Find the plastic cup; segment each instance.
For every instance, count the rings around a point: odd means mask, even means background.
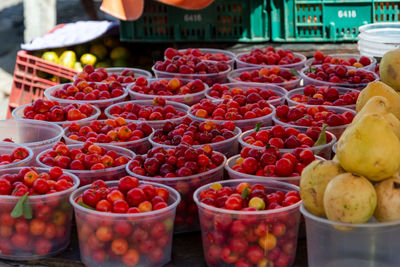
[[[250,67],[271,67],[276,66],[286,68],[292,68],[298,70],[302,69],[304,66],[307,59],[306,56],[303,55],[299,53],[293,53],[294,56],[297,57],[301,58],[301,61],[296,63],[281,65],[274,65],[256,64],[248,63],[244,61],[241,60],[241,58],[244,54],[245,55],[249,54],[249,52],[244,52],[236,55],[236,58],[235,58],[237,66],[237,69],[240,69]]]
[[[153,65],[152,70],[157,78],[171,78],[188,79],[190,80],[199,79],[201,80],[208,85],[211,86],[216,83],[225,83],[227,78],[228,73],[232,70],[232,67],[228,65],[228,69],[224,71],[216,73],[202,74],[187,74],[175,73],[171,73],[164,71],[160,71],[155,69]]]
[[[92,121],[93,120],[95,120],[100,116],[101,112],[99,108],[93,105],[92,106],[94,109],[92,115],[86,118],[80,120],[70,121],[49,121],[49,123],[55,124],[60,126],[64,128],[67,127],[73,123],[79,123],[79,124]],[[15,119],[19,120],[34,121],[40,121],[38,120],[26,119],[24,116],[24,110],[26,107],[31,105],[32,104],[27,104],[19,107],[13,110],[12,115]]]
[[[16,196],[0,195],[0,217],[4,219],[8,218],[10,225],[4,225],[2,222],[3,231],[8,230],[11,236],[5,237],[0,237],[0,258],[11,260],[32,260],[50,257],[59,253],[65,249],[69,245],[71,233],[71,228],[73,212],[72,208],[68,201],[69,195],[79,186],[79,179],[74,175],[68,172],[63,173],[71,176],[75,184],[70,188],[64,191],[50,194],[34,196],[28,196],[29,204],[32,208],[32,219],[26,219],[22,217],[16,219],[12,218],[10,214],[20,198]],[[44,223],[46,228],[42,234],[36,236],[28,233],[17,233],[16,227],[21,225],[16,224],[17,221],[26,222],[26,227],[31,228],[35,226],[41,227]],[[6,174],[16,174],[23,168],[9,168],[0,170],[0,176]],[[18,240],[25,243],[20,247],[15,246],[13,240]],[[39,172],[49,172],[49,168],[35,168]]]
[[[287,127],[291,127],[297,129],[301,131],[305,131],[310,127],[308,126],[300,126],[293,124],[280,121],[276,116],[276,113],[272,118],[276,126],[277,125],[281,125],[286,128]],[[349,124],[344,124],[346,125],[334,126],[330,126],[326,127],[326,130],[335,135],[338,141],[342,134]],[[341,107],[333,106],[324,106],[327,110],[331,110],[339,114],[341,114],[347,111],[351,113],[355,116],[356,112],[353,110]]]
[[[258,179],[270,181],[277,181],[292,184],[298,186],[300,181],[301,176],[285,177],[270,177],[253,175],[239,172],[231,168],[235,165],[236,160],[241,156],[239,154],[228,159],[225,165],[225,168],[228,173],[229,177],[230,180],[234,180],[241,179],[249,180]],[[326,159],[316,156],[316,159],[322,160]],[[283,154],[285,152],[279,151]]]
[[[291,99],[293,96],[297,94],[304,95],[304,88],[306,87],[302,87],[295,89],[288,92],[285,97],[289,107],[299,105],[299,104],[309,106],[313,106],[307,103],[303,103],[297,102]],[[336,88],[339,92],[339,95],[342,95],[348,92],[353,91],[359,92],[359,90],[343,87],[332,86],[332,88]],[[339,106],[341,107],[348,108],[354,110],[355,110],[356,106],[356,104],[352,104],[354,105],[349,105]],[[328,86],[316,86],[317,90],[322,87],[326,88]]]
[[[266,101],[270,104],[276,107],[284,104],[285,102],[285,95],[287,94],[287,90],[279,86],[272,84],[262,84],[254,85],[250,83],[228,83],[222,85],[227,86],[230,88],[239,88],[243,90],[244,91],[246,91],[251,88],[268,89],[274,91],[279,98]],[[221,98],[216,98],[209,95],[211,88],[206,91],[205,97],[214,100],[221,100]]]
[[[136,266],[140,267],[155,266],[162,266],[171,260],[172,243],[174,220],[177,206],[180,201],[180,197],[177,191],[167,186],[160,184],[144,182],[140,182],[140,184],[149,184],[167,189],[169,193],[168,207],[158,210],[140,213],[129,213],[123,214],[103,212],[88,209],[81,206],[75,202],[76,198],[82,194],[85,190],[90,188],[90,185],[85,186],[78,189],[73,192],[70,197],[70,202],[74,207],[79,243],[81,259],[84,264],[89,267],[95,267]],[[102,242],[98,240],[98,236],[104,231],[113,233],[113,237]],[[116,255],[112,251],[113,243],[116,250],[122,249],[123,255]],[[118,181],[107,182],[109,187],[118,186]],[[128,250],[124,252],[124,248],[119,247],[117,243],[128,245]],[[147,252],[143,252],[145,248]]]
[[[6,138],[11,138],[15,143],[27,146],[33,151],[34,155],[36,155],[42,151],[50,148],[58,142],[59,142],[63,135],[63,128],[53,123],[43,121],[35,120],[17,120],[11,119],[9,120],[0,120],[0,140],[4,140]]]
[[[366,87],[369,83],[359,83],[355,84],[341,83],[334,83],[325,81],[321,81],[316,79],[310,78],[307,75],[310,69],[310,66],[304,68],[299,72],[301,77],[303,80],[303,86],[311,84],[323,86],[340,87],[354,88],[355,89],[361,90]],[[367,70],[363,70],[369,73],[372,73],[375,78],[374,82],[375,81],[379,79],[378,75],[375,72]],[[357,68],[345,66],[342,66],[348,69],[356,69],[357,71]],[[318,67],[322,65],[320,65],[315,65],[312,67]],[[336,65],[331,65],[334,66],[338,66]]]
[[[29,154],[26,158],[19,161],[4,165],[0,165],[0,169],[5,169],[17,167],[24,167],[29,165],[33,162],[35,161],[34,158],[34,154],[32,149],[24,145],[8,142],[0,142],[0,155],[4,155],[5,154],[9,155],[12,154],[14,150],[20,147],[25,148],[29,153]]]
[[[301,205],[300,210],[305,219],[307,235],[308,266],[313,267],[318,267],[322,266],[331,267],[338,266],[343,267],[366,266],[392,267],[398,265],[400,261],[400,255],[398,252],[400,248],[399,242],[395,242],[400,236],[400,221],[386,222],[376,222],[375,220],[362,224],[341,223],[328,220],[324,218],[315,216],[308,212],[304,205]]]
[[[299,74],[294,75],[297,79],[280,83],[261,83],[246,81],[241,81],[237,80],[241,74],[242,73],[248,71],[259,70],[262,68],[271,68],[271,66],[264,66],[262,67],[250,67],[233,70],[233,71],[229,73],[227,77],[230,83],[241,83],[250,84],[256,86],[258,86],[264,84],[271,84],[279,86],[289,91],[295,88],[297,88],[300,83],[301,78]],[[285,68],[281,68],[281,69],[290,71],[290,69]]]
[[[129,94],[131,100],[152,100],[156,98],[157,97],[161,97],[166,100],[168,101],[172,101],[182,103],[187,105],[190,106],[196,103],[200,102],[200,100],[204,98],[206,90],[209,88],[207,84],[205,84],[205,89],[199,92],[194,93],[190,94],[178,95],[156,95],[144,94],[136,92],[131,90],[132,87],[135,86],[135,82],[127,87]],[[157,78],[155,79],[149,79],[148,82],[149,86],[152,82],[156,81],[163,80],[172,80],[170,79]],[[183,79],[179,79],[185,83],[186,84],[193,80]]]
[[[149,136],[146,137],[135,141],[117,142],[111,142],[108,144],[115,146],[122,147],[128,149],[132,151],[136,154],[145,154],[151,147],[151,145],[149,141]],[[63,132],[63,137],[67,145],[74,144],[79,144],[83,145],[85,142],[77,140],[72,139],[68,137],[70,133],[69,129],[65,128]],[[81,124],[81,126],[88,126],[91,124],[89,123],[84,123],[86,124]],[[99,145],[104,144],[102,143],[93,143]],[[101,121],[104,122],[104,120]]]
[[[117,103],[108,107],[105,111],[105,113],[108,118],[114,119],[118,118],[110,114],[110,109],[111,111],[112,107],[117,105],[123,107],[124,104],[129,103],[137,104],[143,106],[153,106],[153,101],[151,100],[132,100],[134,101],[130,101]],[[162,127],[166,122],[170,122],[180,124],[178,123],[182,122],[187,115],[184,116],[172,119],[161,120],[153,121],[145,121],[147,123],[154,129],[158,129]],[[166,105],[170,105],[172,106],[177,110],[187,113],[189,109],[190,108],[186,105],[181,103],[170,101],[166,101]],[[134,120],[126,119],[127,122],[131,122],[138,123],[142,122],[145,120]]]
[[[229,157],[235,155],[239,153],[239,146],[238,139],[242,132],[239,127],[235,127],[234,132],[235,136],[232,137],[223,141],[207,144],[210,145],[213,149],[213,151],[221,152],[223,154],[227,157]],[[162,147],[166,149],[174,148],[177,146],[163,144],[153,141],[154,133],[154,131],[149,137],[149,141],[152,147]],[[197,149],[202,147],[206,144],[203,144],[199,145],[193,145],[192,147]]]
[[[224,155],[224,162],[219,166],[206,172],[184,177],[164,178],[151,177],[139,175],[132,172],[129,168],[129,162],[126,168],[128,174],[141,180],[142,181],[146,181],[160,183],[171,187],[177,190],[181,197],[181,202],[178,206],[175,221],[175,228],[173,232],[178,233],[198,231],[200,228],[196,206],[193,200],[193,192],[198,188],[206,184],[223,180],[224,168],[226,162],[226,158]]]
[[[272,210],[250,211],[241,211],[218,208],[205,204],[199,201],[199,196],[202,191],[213,185],[207,184],[196,190],[193,197],[198,207],[200,221],[201,225],[203,248],[206,261],[208,266],[232,266],[223,260],[227,253],[222,252],[225,247],[231,247],[237,245],[239,250],[242,244],[247,244],[249,248],[257,251],[264,256],[252,266],[266,266],[262,263],[272,263],[278,260],[273,253],[268,253],[277,247],[280,252],[287,262],[287,266],[291,266],[294,261],[296,253],[298,230],[300,218],[300,213],[299,208],[301,201],[295,204],[287,207]],[[299,187],[289,184],[263,179],[254,179],[252,180],[242,179],[232,181],[232,180],[220,182],[222,186],[226,186],[234,188],[241,182],[246,182],[251,185],[260,184],[267,188],[267,194],[279,190],[285,192],[294,190],[298,191]],[[272,234],[274,228],[280,227],[285,230],[284,233]],[[242,231],[243,233],[236,236],[231,232],[236,233]],[[230,253],[228,255],[228,262],[229,258]]]
[[[125,169],[126,165],[124,165],[98,170],[82,170],[62,169],[77,176],[80,180],[80,184],[81,186],[89,184],[99,179],[106,181],[117,180],[127,175]],[[120,147],[107,144],[97,144],[101,147],[103,147],[107,150],[113,150],[121,156],[125,156],[131,159],[136,155],[133,152],[125,148]],[[39,160],[41,156],[50,150],[46,150],[37,155],[36,160],[37,164],[42,167],[52,167],[43,163]],[[70,149],[76,148],[80,148],[83,146],[80,144],[75,144],[66,146]]]
[[[57,85],[47,88],[44,93],[44,94],[46,98],[52,101],[57,101],[61,104],[71,104],[76,103],[81,104],[85,103],[90,104],[99,108],[103,109],[115,103],[118,103],[125,100],[127,98],[128,94],[127,90],[123,87],[124,93],[120,96],[108,99],[100,100],[74,100],[58,98],[53,96],[54,92],[59,89],[62,89],[65,84],[59,84],[61,85]],[[102,84],[100,83],[95,83],[98,84]],[[89,84],[91,83],[90,81]]]
[[[115,68],[105,68],[108,74],[116,74],[119,76],[121,75],[123,71],[128,70],[132,71],[134,74],[134,76],[135,78],[139,77],[152,78],[152,74],[148,71],[142,69],[134,68],[130,68],[122,67],[124,68],[117,67],[113,67]],[[125,88],[129,85],[131,84],[129,83],[121,83],[121,85]],[[76,79],[78,74],[76,74],[73,78],[74,82]]]
[[[247,130],[252,129],[259,123],[261,123],[261,126],[267,126],[272,125],[272,118],[274,113],[275,115],[275,107],[271,105],[270,106],[272,110],[272,112],[271,113],[264,116],[251,119],[233,120],[216,120],[208,118],[201,118],[196,116],[192,114],[192,108],[189,109],[188,114],[188,115],[191,119],[196,120],[202,122],[208,121],[212,121],[218,124],[221,124],[228,121],[232,121],[233,122],[235,126],[239,127],[242,131],[246,131]]]
[[[362,55],[356,54],[329,54],[331,55],[326,55],[334,58],[343,59],[347,60],[351,58],[353,58],[357,59],[358,62]],[[359,68],[362,69],[370,71],[374,71],[377,61],[374,57],[366,56],[370,59],[371,63],[369,65]],[[314,58],[310,58],[305,62],[305,66],[308,67],[314,65],[315,60]]]
[[[336,154],[337,148],[337,143],[338,145],[337,141],[332,147],[332,150],[333,154]]]
[[[225,55],[231,59],[227,61],[220,61],[208,60],[206,61],[220,62],[224,62],[230,65],[231,68],[234,69],[235,58],[235,54],[229,51],[220,49],[208,48],[194,48],[202,52],[203,54],[208,53],[214,54],[221,53]],[[186,52],[187,49],[179,49],[178,51],[183,53]],[[166,60],[167,59],[164,55],[164,60]]]
[[[332,138],[331,142],[328,143],[324,145],[314,147],[310,147],[306,149],[311,150],[314,154],[328,160],[331,159],[332,149],[333,146],[337,140],[334,134],[330,133],[331,132],[326,132],[326,134],[331,136]],[[262,149],[265,147],[261,147],[249,144],[244,141],[244,138],[251,134],[255,130],[250,130],[241,134],[238,140],[242,148],[244,147],[248,147],[258,149]],[[284,153],[290,153],[294,151],[294,149],[279,149],[279,152]],[[269,126],[271,127],[263,127],[259,129],[261,130],[268,130],[272,128],[274,126]],[[301,131],[305,133],[304,129]]]

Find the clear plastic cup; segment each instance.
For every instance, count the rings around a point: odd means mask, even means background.
[[[289,91],[299,86],[301,79],[300,75],[296,74],[295,76],[297,79],[280,83],[261,83],[245,81],[241,81],[237,80],[241,74],[242,73],[248,71],[259,70],[262,68],[272,68],[269,66],[264,66],[262,67],[250,67],[233,70],[233,71],[229,73],[227,77],[230,83],[241,83],[250,84],[256,86],[258,86],[264,84],[271,84],[279,86]],[[290,69],[285,68],[281,68],[281,69],[290,71]]]
[[[303,86],[311,84],[323,86],[327,86],[344,87],[357,89],[361,90],[365,88],[368,84],[369,83],[346,84],[348,83],[334,83],[325,81],[321,81],[316,79],[310,78],[306,75],[310,70],[310,66],[308,66],[299,71],[300,75],[303,80]],[[375,77],[375,81],[380,79],[379,78],[378,76],[375,72],[367,70],[363,70],[371,74]],[[353,67],[343,66],[344,67],[348,69],[358,69]],[[320,65],[315,65],[311,67],[318,67],[322,65]],[[333,65],[331,66],[335,66],[337,65]]]
[[[108,99],[100,100],[74,100],[58,98],[53,96],[54,92],[59,89],[62,89],[65,84],[59,84],[61,85],[57,85],[47,88],[44,92],[44,94],[46,98],[52,101],[57,101],[61,104],[71,104],[76,103],[81,104],[85,103],[90,104],[99,108],[103,109],[115,103],[118,103],[125,100],[126,99],[128,95],[128,91],[124,88],[123,89],[124,93],[120,96]],[[98,84],[102,84],[100,83],[95,83]]]
[[[232,71],[232,67],[228,65],[228,69],[224,71],[216,73],[202,74],[190,74],[172,73],[164,71],[160,71],[155,69],[153,65],[152,70],[157,78],[171,78],[188,79],[192,80],[196,79],[200,79],[201,80],[208,85],[211,86],[216,83],[224,83],[226,82],[228,73]]]
[[[338,145],[337,141],[332,147],[332,150],[333,154],[336,154],[337,148],[337,143]]]
[[[305,87],[302,87],[295,89],[288,92],[285,97],[289,107],[299,105],[299,104],[307,106],[311,106],[311,105],[307,103],[303,103],[297,102],[291,99],[293,96],[297,94],[304,95],[304,93],[303,92]],[[335,88],[339,91],[339,95],[342,95],[348,92],[353,91],[358,92],[360,91],[355,89],[343,87],[332,86],[330,87]],[[349,105],[339,106],[341,107],[348,108],[354,110],[355,110],[356,106],[356,104],[352,104],[354,105]],[[316,86],[316,89],[323,87],[325,88],[328,86]]]
[[[256,255],[262,255],[261,259],[250,266],[268,266],[266,264],[277,266],[276,261],[288,263],[282,266],[291,266],[295,260],[297,244],[297,240],[300,217],[299,207],[301,202],[295,204],[287,207],[272,210],[250,211],[245,211],[229,210],[210,206],[199,201],[199,196],[202,191],[213,185],[207,184],[196,190],[193,197],[198,207],[201,226],[203,247],[205,258],[208,266],[233,266],[233,264],[229,264],[225,261],[232,262],[238,255],[231,252],[230,248],[234,246],[240,250],[246,245],[254,251]],[[279,190],[285,192],[294,190],[299,191],[298,187],[290,184],[263,179],[242,179],[238,180],[221,181],[222,186],[226,186],[234,188],[241,182],[246,182],[251,185],[260,184],[267,188],[267,194]],[[272,231],[279,228],[284,231],[278,231],[273,234]],[[277,254],[271,251],[280,252],[277,258]],[[247,261],[249,257],[244,256]]]
[[[226,157],[230,157],[239,153],[239,146],[238,139],[239,137],[242,133],[241,129],[237,127],[235,127],[234,132],[235,136],[232,137],[223,141],[207,144],[210,145],[213,149],[213,151],[216,151],[220,152],[226,156]],[[176,147],[177,146],[161,144],[154,141],[153,142],[154,132],[149,136],[149,137],[149,143],[150,141],[152,147],[162,147],[166,149],[168,149]],[[202,144],[200,145],[193,145],[192,147],[197,148],[195,149],[200,148],[206,144]]]
[[[235,165],[236,160],[241,156],[239,154],[228,159],[225,165],[225,169],[228,173],[230,181],[231,180],[243,179],[248,180],[258,179],[270,181],[277,181],[292,184],[298,186],[300,181],[301,176],[283,177],[270,177],[253,175],[239,172],[231,168]],[[316,156],[316,159],[322,160],[326,159]],[[285,152],[279,151],[283,154]]]
[[[209,88],[207,84],[205,84],[205,89],[199,92],[194,93],[190,94],[178,95],[158,95],[144,94],[136,92],[131,90],[132,87],[135,86],[135,82],[127,87],[129,94],[131,100],[152,100],[157,97],[161,97],[166,100],[169,101],[173,101],[185,104],[189,106],[190,106],[196,103],[200,102],[200,100],[204,98],[206,90]],[[172,80],[170,79],[161,78],[158,78],[154,79],[149,79],[148,82],[149,86],[152,82],[156,81],[163,80]],[[185,84],[194,80],[183,79],[179,79]]]
[[[128,68],[124,67],[122,68],[118,67],[115,67],[111,68],[105,68],[108,74],[116,74],[119,76],[121,75],[123,71],[128,70],[132,71],[134,74],[134,76],[135,78],[140,77],[144,77],[149,79],[152,78],[152,74],[148,71],[142,69],[134,68]],[[132,83],[121,83],[121,85],[125,88],[131,84]],[[73,78],[74,82],[76,79],[78,74],[76,74]]]
[[[118,180],[123,177],[127,175],[126,170],[125,171],[126,166],[124,165],[115,167],[98,170],[82,170],[62,169],[77,176],[80,180],[80,184],[81,186],[89,184],[99,179],[106,181]],[[131,159],[136,155],[133,152],[125,148],[120,147],[107,144],[97,144],[101,147],[103,147],[107,150],[113,150],[121,156],[125,156]],[[37,155],[36,160],[37,164],[42,167],[52,167],[43,163],[39,160],[41,156],[50,150],[46,150]],[[83,146],[80,144],[74,144],[72,145],[68,145],[69,149],[77,148],[81,148]]]
[[[72,123],[82,123],[89,122],[93,120],[96,120],[101,114],[101,112],[99,108],[93,105],[92,104],[93,110],[94,108],[92,115],[86,118],[80,120],[70,121],[49,121],[49,123],[55,124],[60,126],[64,128],[69,126]],[[31,105],[32,104],[27,104],[16,108],[13,110],[12,115],[15,119],[20,120],[34,121],[38,121],[40,120],[36,120],[26,119],[24,116],[24,110],[26,107]]]
[[[6,222],[10,225],[1,224],[3,235],[0,235],[0,258],[11,260],[32,260],[50,257],[57,254],[66,249],[70,241],[73,210],[68,200],[69,196],[79,186],[79,179],[74,175],[68,172],[63,172],[73,178],[74,184],[73,186],[67,190],[55,193],[28,197],[29,203],[32,209],[32,219],[26,219],[22,217],[16,219],[10,216],[10,214],[20,198],[16,196],[0,195],[0,215],[2,222]],[[0,170],[0,176],[6,174],[16,174],[23,168],[9,168]],[[35,168],[39,172],[47,172],[51,169],[45,168]],[[29,234],[29,229],[34,230],[38,235]],[[18,233],[18,229],[23,231],[26,227],[27,232]],[[44,232],[40,233],[40,227],[45,227]]]
[[[11,119],[7,120],[0,120],[0,140],[4,140],[6,138],[10,138],[15,143],[24,145],[32,149],[35,156],[42,151],[48,149],[52,147],[58,142],[59,142],[63,135],[63,128],[53,123],[43,121],[33,120],[18,120]]]
[[[136,154],[146,154],[148,150],[152,147],[150,142],[149,141],[149,136],[146,137],[135,141],[117,142],[111,142],[108,144],[115,146],[126,148],[132,151]],[[63,137],[67,145],[74,144],[79,144],[83,145],[85,142],[69,138],[70,132],[68,128],[65,128],[63,132],[64,133]],[[81,124],[81,126],[89,126],[91,122],[88,122],[84,124]],[[99,145],[104,144],[102,143],[93,143]],[[104,123],[104,120],[100,121]],[[1,128],[1,123],[0,126]]]
[[[191,113],[192,109],[192,108],[189,109],[188,114],[189,117],[194,120],[202,122],[208,121],[212,121],[218,124],[221,124],[225,122],[229,121],[233,122],[235,126],[239,127],[242,131],[246,131],[247,130],[252,129],[259,123],[261,123],[261,126],[268,126],[272,125],[272,118],[275,113],[275,107],[271,105],[270,104],[270,109],[271,107],[272,111],[271,113],[264,116],[251,119],[235,120],[216,120],[208,118],[203,118],[197,117]]]
[[[9,155],[13,153],[14,150],[21,147],[26,149],[29,153],[29,154],[26,158],[19,161],[4,165],[0,165],[0,169],[6,169],[16,167],[23,167],[28,166],[35,162],[33,150],[25,145],[8,142],[5,142],[1,141],[0,144],[0,155],[4,155],[5,154]]]
[[[373,219],[366,223],[362,224],[341,223],[328,220],[325,218],[315,216],[308,212],[304,205],[301,205],[300,210],[305,219],[307,235],[308,266],[313,267],[332,267],[337,266],[344,267],[367,266],[391,267],[398,266],[400,261],[400,255],[398,252],[400,249],[400,243],[396,242],[400,236],[400,221],[386,222],[377,222]]]
[[[74,207],[79,243],[81,259],[84,264],[89,267],[95,267],[136,266],[140,267],[155,266],[162,266],[171,260],[172,243],[174,220],[177,206],[180,201],[180,197],[177,191],[167,186],[160,184],[144,182],[141,181],[140,184],[149,184],[167,189],[169,193],[168,207],[158,210],[140,213],[128,213],[124,214],[101,212],[85,208],[75,202],[75,201],[85,190],[90,188],[90,185],[85,186],[78,189],[73,192],[70,197],[70,202]],[[101,233],[112,233],[111,239],[109,238],[99,241],[98,237],[102,238]],[[111,251],[113,245],[116,250],[121,250],[122,255],[117,255]],[[118,181],[107,182],[109,187],[118,186]],[[128,246],[126,253],[124,246]],[[122,243],[122,247],[118,245]]]
[[[248,63],[244,61],[241,60],[241,56],[249,54],[249,52],[243,52],[236,55],[235,60],[237,65],[237,69],[240,69],[250,67],[271,67],[276,66],[286,68],[292,68],[298,70],[302,69],[304,66],[307,59],[306,56],[303,55],[299,53],[294,53],[292,54],[296,57],[301,58],[301,61],[295,63],[282,65],[274,65],[256,64]]]
[[[226,158],[224,155],[224,162],[219,166],[206,172],[184,177],[164,178],[151,177],[139,175],[132,172],[129,168],[129,162],[126,167],[128,174],[141,180],[142,181],[146,181],[160,183],[171,187],[177,190],[181,197],[181,201],[178,206],[175,221],[175,227],[174,232],[178,233],[198,231],[200,228],[196,206],[193,200],[193,192],[198,188],[206,184],[223,180],[224,172],[224,166],[226,162]]]
[[[250,83],[229,83],[225,84],[221,84],[230,88],[239,88],[245,91],[251,88],[268,89],[274,91],[279,98],[266,101],[270,104],[276,107],[284,104],[285,102],[285,95],[287,94],[287,90],[279,86],[272,84],[262,84],[254,85]],[[209,95],[211,88],[206,91],[205,97],[208,98],[212,100],[219,100],[222,98],[216,98]]]
[[[225,55],[230,58],[228,61],[222,61],[206,60],[208,61],[221,62],[225,62],[230,65],[233,70],[234,68],[235,58],[235,54],[229,51],[220,49],[208,48],[193,48],[202,52],[203,54],[208,53],[214,54],[221,53]],[[180,49],[177,51],[185,53],[187,49]],[[164,60],[168,59],[165,56],[164,55]]]
[[[108,107],[105,111],[107,118],[115,119],[118,118],[109,113],[112,107],[117,105],[123,107],[124,104],[128,103],[132,103],[137,104],[143,106],[153,106],[153,101],[151,100],[132,100],[134,101],[129,101],[117,103]],[[150,121],[146,121],[153,129],[157,129],[162,128],[165,123],[168,122],[176,123],[178,124],[183,121],[186,116],[187,118],[187,115],[181,117],[172,119],[164,120]],[[186,105],[181,103],[170,101],[166,101],[166,105],[170,105],[172,106],[177,110],[187,113],[189,109],[190,108]],[[127,122],[131,122],[138,123],[143,122],[143,120],[134,120],[126,119]]]
[[[356,54],[330,54],[326,56],[329,56],[335,58],[347,60],[351,58],[353,58],[357,59],[358,62],[362,55]],[[377,61],[374,57],[366,56],[370,59],[371,63],[369,65],[359,68],[362,69],[370,71],[374,71]],[[308,67],[314,65],[315,60],[314,58],[310,58],[305,62],[305,66]]]
[[[326,132],[326,134],[331,136],[332,140],[328,143],[324,145],[313,147],[306,148],[310,150],[314,153],[314,154],[328,160],[331,158],[332,150],[333,145],[335,144],[337,140],[334,134],[330,133],[331,132]],[[257,146],[249,144],[244,141],[244,138],[251,134],[254,130],[254,129],[245,132],[241,134],[238,140],[242,148],[244,147],[248,147],[258,149],[263,149],[264,147]],[[279,149],[279,152],[284,153],[290,153],[294,151],[294,149]],[[271,127],[263,127],[259,129],[261,130],[268,130],[272,128],[274,126],[269,126]],[[305,133],[304,129],[301,132]]]
[[[335,135],[338,141],[342,134],[349,124],[344,124],[346,125],[334,126],[330,126],[326,127],[326,130]],[[281,125],[284,127],[291,127],[297,129],[301,131],[305,131],[310,127],[306,126],[300,126],[293,124],[283,122],[279,120],[276,116],[276,113],[272,118],[276,126],[277,125]],[[356,112],[353,110],[341,107],[331,106],[324,106],[327,110],[331,110],[339,114],[341,114],[347,111],[351,113],[355,116]]]

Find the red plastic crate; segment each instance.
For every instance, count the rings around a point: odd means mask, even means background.
[[[62,79],[72,80],[77,71],[73,69],[65,67],[61,65],[53,63],[29,54],[27,51],[22,50],[18,52],[14,71],[12,87],[7,114],[7,118],[10,118],[12,110],[17,107],[31,102],[39,98],[44,98],[44,90],[54,85],[60,84]]]

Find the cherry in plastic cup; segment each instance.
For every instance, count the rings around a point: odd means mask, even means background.
[[[282,65],[274,65],[256,64],[248,63],[244,61],[240,60],[243,55],[249,54],[249,52],[244,52],[236,55],[236,59],[237,69],[240,69],[250,67],[271,67],[276,66],[286,68],[292,68],[298,70],[302,69],[304,66],[306,62],[307,58],[303,55],[299,53],[293,53],[294,56],[302,59],[301,60],[301,61],[294,63]]]

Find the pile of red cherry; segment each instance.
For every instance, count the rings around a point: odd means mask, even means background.
[[[241,120],[252,119],[265,116],[272,113],[272,108],[266,100],[261,99],[256,102],[249,102],[244,95],[236,95],[233,100],[229,99],[225,99],[222,101],[213,101],[209,99],[203,99],[198,103],[192,106],[189,112],[196,117],[205,119],[222,120]]]
[[[133,120],[153,121],[174,119],[186,116],[186,112],[177,109],[173,106],[166,103],[165,99],[161,98],[155,98],[152,104],[147,105],[139,104],[131,102],[124,102],[120,104],[116,104],[112,106],[109,110],[110,115],[114,117],[121,117],[126,119]]]
[[[199,49],[189,48],[183,51],[180,51],[176,49],[170,47],[165,50],[164,53],[165,58],[168,59],[172,60],[173,58],[177,56],[179,57],[183,57],[191,55],[197,57],[201,60],[217,61],[221,61],[224,62],[232,60],[232,58],[228,57],[228,56],[221,52],[217,53],[203,52]]]
[[[246,71],[242,72],[239,76],[235,78],[235,80],[243,82],[269,83],[282,83],[299,79],[294,73],[289,70],[285,69],[281,69],[280,67],[276,66],[274,67],[266,68],[262,68],[258,70]]]
[[[312,148],[318,139],[321,133],[321,127],[310,127],[303,133],[298,130],[291,127],[284,128],[283,126],[279,125],[275,125],[269,129],[265,129],[253,130],[249,134],[242,138],[243,142],[253,146],[261,147],[265,147],[269,145],[281,149],[306,148]],[[326,143],[330,143],[332,141],[332,137],[329,133],[326,136]]]
[[[239,59],[244,62],[253,64],[264,65],[286,65],[301,62],[302,58],[295,56],[291,50],[281,50],[283,49],[276,50],[271,46],[267,46],[264,50],[260,49],[254,49],[250,51],[250,53],[242,55]]]
[[[296,148],[293,152],[280,155],[279,150],[275,147],[268,147],[262,150],[248,147],[244,147],[241,152],[239,158],[234,163],[232,169],[242,173],[259,176],[272,177],[296,177],[300,176],[303,169],[310,163],[316,159],[312,151],[306,148]]]
[[[360,92],[355,90],[350,90],[341,94],[338,89],[334,87],[328,87],[324,86],[318,87],[314,85],[306,85],[303,90],[303,94],[295,94],[290,97],[290,99],[296,102],[311,105],[325,105],[340,106],[355,105],[357,101]]]
[[[230,88],[229,86],[222,84],[214,84],[207,93],[211,97],[219,99],[219,98],[226,99],[235,99],[236,96],[245,96],[247,103],[255,103],[262,99],[267,100],[273,100],[281,98],[274,90],[270,89],[266,89],[262,88],[262,89],[256,86],[244,89],[240,88],[240,85],[237,85],[237,87]]]
[[[197,121],[193,121],[189,118],[185,118],[183,122],[179,124],[168,122],[165,123],[161,129],[155,130],[151,140],[155,142],[166,145],[171,145],[176,146],[180,144],[193,145],[198,145],[221,142],[233,137],[237,134],[234,133],[235,127],[234,123],[229,121],[222,124],[217,124],[212,121],[201,122]]]
[[[350,68],[346,66],[342,65],[331,65],[327,63],[323,63],[325,64],[314,66],[316,67],[310,66],[308,69],[304,70],[304,74],[309,78],[314,79],[319,81],[323,81],[332,83],[349,84],[365,84],[376,80],[376,78],[372,72],[366,71],[362,69]]]
[[[322,127],[324,123],[330,126],[340,126],[345,125],[351,123],[355,115],[347,110],[342,113],[335,112],[334,110],[329,110],[324,106],[312,106],[306,107],[302,105],[298,105],[290,108],[285,105],[283,105],[276,108],[276,116],[278,120],[287,123],[300,126],[315,126]]]
[[[29,156],[29,152],[26,148],[22,147],[17,147],[10,153],[12,154],[1,154],[0,157],[0,165],[7,165],[9,164],[18,162],[28,157]],[[6,139],[2,141],[9,141],[8,139],[6,140]]]
[[[57,101],[53,101],[38,99],[31,104],[25,107],[23,111],[24,118],[29,119],[48,121],[52,122],[73,121],[84,119],[91,116],[93,114],[94,110],[93,106],[89,104],[71,104],[64,106],[60,105]]]
[[[167,59],[164,61],[157,61],[154,66],[154,70],[161,71],[172,73],[189,74],[215,74],[229,70],[229,66],[224,62],[206,61],[202,61],[199,57],[190,55],[183,57],[178,56],[171,59]]]
[[[355,58],[356,57],[351,57],[347,59],[334,57],[327,55],[326,55],[322,52],[317,50],[314,54],[313,57],[312,65],[321,65],[325,63],[336,65],[353,66],[351,67],[361,68],[365,67],[371,64],[371,60],[368,57],[364,56],[359,57],[359,59]]]
[[[205,90],[206,86],[201,80],[197,79],[193,80],[194,81],[185,82],[177,78],[169,79],[171,80],[163,79],[153,81],[149,84],[147,78],[143,77],[138,77],[134,85],[130,89],[131,91],[143,94],[152,95],[163,95],[167,96],[176,95],[183,95],[197,93]]]

